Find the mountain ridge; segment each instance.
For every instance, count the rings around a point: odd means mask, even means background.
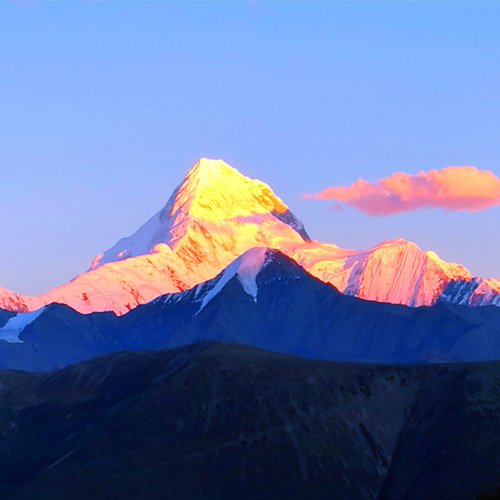
[[[1,424],[0,495],[7,500],[42,498],[64,500],[76,496],[80,499],[110,498],[154,500],[167,497],[176,500],[185,498],[267,500],[282,498],[293,500],[324,498],[392,500],[442,498],[469,500],[500,487],[499,437],[500,417],[497,394],[500,390],[500,362],[446,365],[376,365],[326,362],[281,354],[246,346],[216,342],[200,342],[171,350],[113,353],[48,373],[32,374],[0,370]]]
[[[4,323],[0,328],[0,367],[31,371],[40,371],[57,368],[109,352],[146,350],[176,347],[203,340],[223,341],[249,345],[279,352],[326,360],[381,363],[425,363],[493,360],[500,358],[500,308],[492,306],[474,308],[441,302],[431,307],[411,307],[365,300],[342,294],[331,284],[320,281],[279,250],[256,248],[248,251],[214,278],[182,292],[167,294],[135,308],[120,317],[108,312],[82,314],[63,304],[49,304],[38,312],[20,313],[0,313],[0,318]]]
[[[132,235],[121,239],[112,247],[94,258],[88,271],[38,297],[22,296],[0,288],[0,307],[15,311],[32,311],[52,302],[64,303],[83,313],[106,311],[122,314],[163,294],[182,291],[215,277],[236,258],[252,247],[276,248],[293,259],[314,276],[333,285],[343,293],[365,299],[414,306],[430,305],[440,301],[454,302],[470,306],[500,305],[500,280],[474,278],[463,265],[443,261],[432,251],[423,251],[414,243],[399,239],[383,242],[365,251],[343,249],[333,244],[311,240],[303,225],[271,188],[261,181],[246,177],[223,161],[202,158],[189,170],[164,207]]]

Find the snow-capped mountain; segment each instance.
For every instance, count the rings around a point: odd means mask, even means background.
[[[273,192],[270,187],[260,181],[243,176],[237,170],[220,160],[201,158],[188,172],[184,180],[171,196],[166,206],[131,236],[123,239],[106,252],[97,256],[92,263],[91,270],[104,264],[154,252],[157,245],[166,245],[183,262],[186,272],[200,275],[213,275],[213,268],[227,265],[230,261],[260,241],[265,246],[273,246],[281,241],[303,241],[309,238],[302,224]],[[227,262],[227,254],[232,255]]]
[[[313,275],[323,281],[331,283],[341,292],[369,300],[414,306],[431,305],[439,298],[448,283],[458,280],[466,284],[472,280],[472,275],[464,266],[443,261],[432,251],[423,251],[414,243],[399,239],[383,242],[365,251],[356,251],[341,249],[332,245],[316,243],[288,247],[285,252]]]
[[[278,249],[298,263],[313,276],[332,284],[343,293],[370,300],[418,306],[442,301],[471,305],[500,305],[500,280],[476,278],[463,266],[441,260],[434,252],[421,250],[416,244],[401,239],[385,242],[364,251],[342,249],[335,245],[311,240],[303,225],[271,188],[259,180],[250,179],[222,161],[202,158],[191,169],[163,208],[131,236],[120,240],[115,246],[94,258],[88,271],[79,275],[73,280],[38,297],[22,296],[0,288],[0,308],[16,311],[33,311],[50,302],[64,303],[81,312],[110,311],[121,314],[160,295],[182,291],[215,277],[238,256],[255,247]]]
[[[35,310],[45,304],[44,300],[40,297],[24,295],[20,295],[4,288],[0,287],[0,309],[18,312],[23,312]]]
[[[238,256],[250,248],[258,246],[278,248],[285,242],[305,242],[308,236],[302,224],[265,183],[244,176],[222,161],[202,158],[191,168],[166,205],[134,234],[121,240],[112,248],[94,258],[88,271],[79,275],[73,280],[38,297],[23,297],[7,291],[0,293],[0,307],[15,310],[32,310],[52,302],[64,303],[81,312],[110,311],[121,314],[160,295],[184,290],[214,277]]]

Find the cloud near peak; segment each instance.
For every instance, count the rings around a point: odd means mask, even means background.
[[[421,171],[414,175],[398,172],[374,182],[358,179],[348,187],[342,186],[329,187],[317,193],[304,195],[304,198],[337,200],[339,208],[344,204],[353,206],[365,214],[376,216],[380,216],[407,211],[412,211],[420,208],[437,207],[444,208],[448,210],[466,210],[475,212],[500,203],[500,178],[488,170],[481,170],[471,166],[450,166],[439,170]]]

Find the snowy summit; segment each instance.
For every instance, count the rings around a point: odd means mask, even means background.
[[[385,242],[363,251],[344,249],[332,244],[311,240],[303,225],[271,188],[261,181],[247,177],[223,161],[201,158],[187,173],[164,207],[132,235],[122,239],[111,248],[95,257],[88,271],[79,275],[73,280],[38,297],[21,296],[0,287],[0,308],[21,312],[32,311],[52,302],[64,303],[81,312],[110,311],[120,314],[161,295],[186,290],[214,278],[241,255],[253,248],[269,248],[278,250],[292,259],[318,279],[330,283],[343,293],[370,300],[418,306],[444,301],[472,305],[500,304],[500,284],[499,280],[474,278],[466,268],[458,264],[445,262],[432,251],[422,251],[416,244],[400,239]],[[245,284],[253,297],[251,280]],[[244,274],[243,268],[236,274],[241,278]]]

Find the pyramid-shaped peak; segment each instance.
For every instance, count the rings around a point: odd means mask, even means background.
[[[238,170],[220,159],[213,159],[202,157],[195,163],[187,173],[186,177],[211,178],[222,175],[232,175],[243,176]]]
[[[234,257],[255,246],[276,246],[279,241],[294,241],[299,243],[309,239],[303,225],[268,185],[261,181],[247,177],[220,159],[201,158],[189,170],[181,183],[175,190],[165,207],[129,237],[121,239],[116,245],[94,259],[91,265],[92,270],[105,263],[163,251],[181,270],[181,281],[187,283],[194,280],[194,274],[199,282],[214,276],[215,272],[225,267]]]
[[[199,292],[195,292],[200,298],[201,304],[199,312],[224,288],[229,281],[235,278],[239,281],[244,291],[249,295],[257,302],[257,298],[259,282],[258,277],[264,278],[260,282],[267,282],[279,280],[286,278],[291,278],[295,279],[307,273],[296,263],[291,259],[278,250],[264,247],[256,247],[248,250],[234,260],[214,279],[206,283],[199,285]],[[267,276],[263,276],[263,272],[268,266],[272,267],[267,274]]]
[[[187,214],[210,221],[223,219],[238,216],[244,217],[256,214],[273,213],[287,213],[288,208],[279,197],[277,197],[269,186],[260,180],[250,178],[242,174],[238,170],[219,159],[212,159],[202,158],[192,166],[166,207],[171,217],[180,213]]]

